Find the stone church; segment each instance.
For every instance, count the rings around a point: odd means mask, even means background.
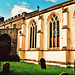
[[[39,64],[40,59],[43,58],[46,60],[46,64],[49,65],[63,67],[68,67],[70,65],[71,67],[75,66],[72,64],[74,63],[75,55],[75,1],[73,0],[71,1],[67,1],[53,6],[45,9],[43,10],[39,10],[39,9],[35,11],[29,13],[25,12],[22,13],[22,15],[19,14],[13,17],[12,17],[5,21],[2,21],[0,23],[0,35],[8,34],[7,35],[11,37],[11,47],[12,51],[10,52],[17,52],[20,57],[20,59],[22,62],[26,62],[35,64]],[[2,19],[3,20],[3,16]]]

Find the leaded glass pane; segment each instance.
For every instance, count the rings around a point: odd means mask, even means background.
[[[50,47],[52,47],[52,23],[50,21]]]
[[[35,48],[36,48],[37,36],[37,27],[36,25],[35,32]]]
[[[32,36],[32,26],[30,29],[30,48],[31,48]]]

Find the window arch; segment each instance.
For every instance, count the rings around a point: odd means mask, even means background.
[[[74,19],[75,17],[75,12],[74,10],[73,17]]]
[[[37,38],[37,29],[36,22],[34,21],[32,21],[30,29],[30,48],[36,48],[36,44],[37,40],[36,42]]]
[[[59,17],[57,15],[53,14],[50,19],[49,30],[49,42],[50,40],[49,45],[50,48],[55,47],[59,47],[60,46],[59,43],[59,36],[60,38],[59,29]]]

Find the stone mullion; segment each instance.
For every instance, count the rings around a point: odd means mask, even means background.
[[[36,41],[37,37],[36,39],[37,35],[36,31],[37,29],[36,30],[37,26],[35,26],[35,49],[36,47]]]
[[[49,44],[49,48],[51,44],[50,41],[51,43],[51,39],[50,34],[51,36],[50,31],[51,33],[50,27],[51,27],[49,22],[49,42],[48,40]]]
[[[55,21],[55,24],[56,28],[55,26],[56,32],[56,34],[55,45],[57,48],[57,21]]]
[[[31,44],[31,49],[33,46],[33,25],[32,27],[32,33]]]
[[[35,47],[35,33],[36,29],[35,31],[35,25],[34,28],[34,49]]]
[[[53,47],[53,29],[54,25],[53,27],[53,21],[52,24],[52,49]]]
[[[31,35],[32,35],[31,31],[32,33],[32,27],[30,27],[30,47],[31,49],[31,40],[32,36]]]
[[[34,47],[34,41],[35,43],[34,38],[34,29],[35,27],[33,25],[33,49]]]
[[[36,43],[35,47],[37,47],[37,25],[36,27],[36,36],[35,34],[36,38],[36,42],[34,43]]]

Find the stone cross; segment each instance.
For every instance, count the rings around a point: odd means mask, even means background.
[[[40,7],[38,5],[37,7],[38,11]]]

